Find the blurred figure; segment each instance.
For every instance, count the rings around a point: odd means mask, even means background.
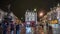
[[[8,25],[7,32],[7,34],[10,34],[10,25]]]
[[[22,22],[21,26],[21,30],[20,34],[26,34],[26,28],[23,24]]]
[[[52,27],[53,26],[49,26],[49,29],[48,34],[53,34]]]
[[[16,24],[16,34],[20,34],[20,28],[19,24]]]
[[[44,34],[43,26],[40,26],[39,32],[41,33],[39,34]]]
[[[4,21],[2,25],[3,29],[3,34],[8,34],[6,33],[7,31],[7,23]]]
[[[1,25],[2,25],[3,34],[7,34],[7,29],[8,25],[7,16],[5,14],[4,17],[3,17]]]
[[[3,34],[2,29],[1,22],[0,25],[0,34]]]
[[[26,34],[32,34],[31,29],[31,27],[26,27]]]
[[[13,21],[11,22],[11,26],[10,31],[11,29],[10,34],[14,34],[14,26]]]

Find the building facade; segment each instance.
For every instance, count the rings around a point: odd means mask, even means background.
[[[37,20],[36,13],[36,12],[28,10],[27,10],[25,14],[25,20],[26,24],[30,24],[34,22],[35,24]]]
[[[58,3],[57,7],[51,8],[51,11],[47,13],[47,21],[50,27],[51,25],[53,33],[54,34],[60,34],[59,30],[60,32],[60,26],[59,28],[60,24],[59,26],[60,22],[60,5]]]
[[[27,10],[25,14],[25,18],[26,28],[26,34],[34,34],[35,33],[35,29],[34,31],[35,28],[34,26],[35,26],[37,20],[37,16],[35,11],[31,10]],[[33,28],[32,29],[32,27],[33,27]]]

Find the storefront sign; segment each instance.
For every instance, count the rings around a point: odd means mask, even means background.
[[[58,24],[58,20],[52,20],[51,19],[50,24]]]

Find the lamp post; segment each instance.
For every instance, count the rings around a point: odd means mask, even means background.
[[[46,14],[44,12],[40,12],[39,15],[39,17],[44,17],[42,18],[43,20],[42,19],[44,26],[43,30],[44,28],[44,34],[45,34],[49,33],[47,31],[47,24],[46,26],[47,22],[46,24],[47,20],[46,17],[47,19],[47,15],[43,15]]]

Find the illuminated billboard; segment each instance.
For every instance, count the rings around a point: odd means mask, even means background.
[[[48,22],[51,24],[58,24],[58,20],[52,20]]]

